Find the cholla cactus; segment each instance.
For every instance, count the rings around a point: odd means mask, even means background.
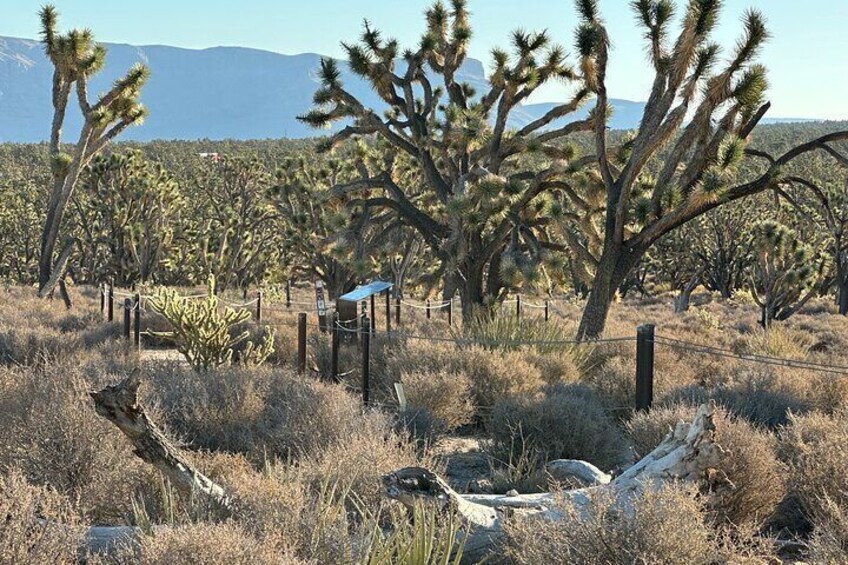
[[[232,363],[235,345],[247,342],[238,359],[240,363],[248,365],[258,365],[265,361],[273,351],[273,330],[266,333],[261,345],[248,341],[249,332],[245,331],[237,334],[233,332],[234,327],[250,318],[249,311],[238,311],[225,306],[220,309],[220,299],[214,294],[215,286],[215,277],[210,275],[208,285],[208,296],[201,300],[193,300],[182,296],[174,289],[160,288],[155,292],[150,304],[152,310],[164,316],[173,327],[173,331],[157,333],[158,335],[175,339],[179,350],[195,370],[202,372]]]
[[[754,264],[750,271],[750,288],[752,296],[762,312],[761,324],[766,325],[772,320],[785,320],[800,309],[815,294],[815,282],[822,274],[823,267],[816,269],[816,258],[813,249],[798,240],[795,232],[786,226],[772,221],[766,221],[755,225],[753,239],[755,258]]]

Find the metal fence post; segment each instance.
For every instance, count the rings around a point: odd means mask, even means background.
[[[257,322],[261,322],[262,314],[262,292],[261,290],[257,292],[257,297],[255,317]]]
[[[140,349],[141,345],[141,340],[140,336],[141,332],[141,297],[139,293],[134,294],[134,320],[133,337],[134,345]]]
[[[516,295],[516,316],[519,320],[520,319],[521,313],[521,297],[520,295]]]
[[[362,398],[364,406],[369,404],[370,388],[370,320],[366,316],[363,320],[362,349]]]
[[[335,311],[332,316],[331,339],[331,354],[330,367],[331,379],[335,382],[339,382],[339,370],[338,366],[339,356],[339,334],[340,330],[339,325],[339,315],[337,311]]]
[[[306,371],[306,357],[307,317],[307,313],[298,313],[298,354],[297,369],[299,374],[304,375]]]
[[[391,330],[391,298],[390,291],[387,289],[385,292],[385,319],[386,329],[387,335]]]
[[[100,294],[100,309],[101,319],[105,317],[106,311],[106,291],[105,284],[101,283],[99,286]]]
[[[370,298],[370,319],[372,320],[371,333],[376,335],[376,309],[375,302],[376,300],[375,295],[372,294]]]
[[[426,319],[430,320],[431,316],[431,303],[430,299],[426,299]]]
[[[544,303],[544,319],[546,322],[549,321],[549,301],[547,298]]]
[[[130,338],[131,314],[132,302],[130,298],[125,298],[124,303],[123,335],[128,342]]]
[[[114,285],[113,281],[110,281],[108,289],[107,306],[107,321],[112,322],[114,319]]]
[[[396,302],[395,304],[396,324],[398,327],[398,329],[400,329],[401,317],[401,299],[398,295],[395,300]]]
[[[655,327],[653,323],[637,326],[636,355],[636,382],[635,405],[637,411],[648,411],[652,405],[653,395],[654,344]]]
[[[449,327],[452,327],[453,307],[453,298],[451,297],[448,302],[447,307],[447,322]]]

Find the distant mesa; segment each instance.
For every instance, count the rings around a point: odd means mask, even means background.
[[[152,74],[141,98],[151,111],[143,126],[132,128],[122,135],[122,139],[144,141],[155,139],[229,139],[302,138],[326,133],[311,129],[294,119],[309,108],[317,84],[315,73],[321,56],[316,54],[284,55],[250,48],[226,47],[194,50],[165,46],[134,46],[123,44],[106,44],[109,50],[106,69],[92,80],[91,92],[105,91],[114,80],[135,62],[142,61],[150,66]],[[0,141],[21,142],[39,142],[47,139],[52,114],[50,91],[52,69],[37,41],[0,36]],[[631,129],[638,126],[644,103],[611,99],[615,111],[609,127],[616,129]],[[522,105],[513,112],[510,126],[519,128],[542,115],[554,105],[552,103]],[[459,76],[481,93],[486,87],[484,66],[480,61],[468,59]],[[368,85],[345,70],[343,79],[348,87],[364,101],[376,107],[383,107]],[[75,107],[67,123],[65,137],[70,140],[79,131],[81,119]],[[585,108],[575,117],[584,118],[589,109]]]

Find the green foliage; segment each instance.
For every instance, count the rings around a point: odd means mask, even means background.
[[[816,269],[817,259],[812,248],[799,240],[796,233],[786,226],[773,221],[765,221],[754,226],[753,242],[756,259],[749,273],[751,293],[762,312],[761,322],[765,324],[772,320],[784,320],[796,312],[810,296],[808,292],[822,273]]]
[[[236,311],[226,306],[222,307],[218,298],[215,294],[215,277],[210,275],[207,296],[200,300],[183,297],[175,289],[161,288],[157,289],[148,305],[152,310],[166,318],[174,330],[157,334],[175,340],[179,350],[194,369],[202,372],[233,363],[234,347],[246,341],[246,346],[236,361],[245,365],[260,365],[273,353],[273,330],[266,333],[261,344],[248,341],[249,331],[237,331],[238,325],[248,320],[251,315],[249,311],[243,310]]]
[[[459,565],[462,561],[465,539],[465,535],[461,534],[459,521],[451,514],[443,517],[434,504],[421,503],[414,505],[411,520],[407,523],[397,522],[393,531],[387,537],[378,527],[371,536],[368,556],[362,561],[362,565]]]

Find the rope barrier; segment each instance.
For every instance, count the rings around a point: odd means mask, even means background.
[[[418,305],[407,301],[402,298],[401,303],[416,309],[427,310],[436,310],[444,308],[449,305],[450,305],[452,301],[444,301],[440,303],[436,304],[424,305]]]
[[[476,338],[454,337],[442,337],[415,335],[393,330],[389,332],[389,337],[395,338],[410,339],[425,341],[444,342],[451,342],[466,345],[499,345],[518,346],[527,345],[531,346],[536,345],[548,346],[557,345],[591,345],[605,343],[635,342],[637,337],[620,337],[589,340],[495,340]]]
[[[848,367],[828,365],[813,362],[768,356],[755,354],[743,355],[738,354],[734,351],[701,344],[697,344],[663,336],[654,336],[654,342],[681,350],[704,354],[710,354],[725,358],[730,358],[749,362],[803,369],[820,372],[844,375],[848,375]]]

